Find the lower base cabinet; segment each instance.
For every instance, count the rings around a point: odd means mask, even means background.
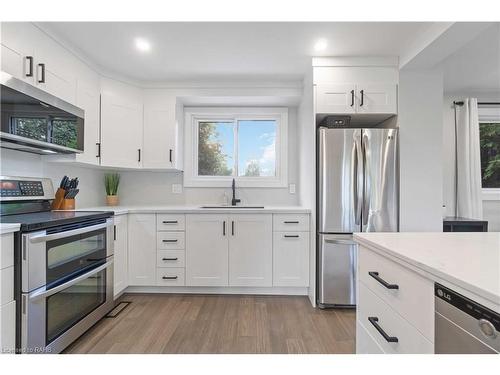
[[[4,305],[0,306],[0,354],[5,353],[14,353],[15,348],[15,344],[16,312],[16,301],[12,301]]]
[[[128,221],[128,282],[130,286],[152,286],[156,285],[156,260],[157,256],[156,245],[156,214],[129,214]]]
[[[114,294],[115,298],[121,294],[128,285],[128,219],[127,215],[114,216],[114,290]]]
[[[282,287],[307,287],[309,284],[309,240],[310,242],[309,232],[275,232],[273,235],[273,286]]]

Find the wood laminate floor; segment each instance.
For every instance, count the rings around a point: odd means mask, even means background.
[[[115,318],[104,318],[69,347],[64,353],[225,353],[355,353],[355,310],[319,310],[312,307],[307,297],[297,296],[196,295],[148,294],[129,294],[121,297],[122,301],[132,301],[130,305]]]

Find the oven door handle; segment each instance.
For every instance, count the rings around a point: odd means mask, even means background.
[[[57,233],[51,234],[44,234],[34,235],[29,239],[31,243],[47,242],[47,241],[59,239],[68,237],[80,234],[82,234],[105,228],[112,225],[112,221],[108,221],[105,223],[90,226],[76,229]]]
[[[57,293],[74,285],[109,267],[109,266],[113,264],[113,259],[110,259],[105,263],[100,266],[65,283],[57,286],[48,290],[44,287],[31,293],[29,296],[29,300],[37,300],[45,298]]]

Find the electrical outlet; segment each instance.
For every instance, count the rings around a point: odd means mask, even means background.
[[[175,194],[182,194],[182,185],[180,184],[172,184],[172,193]]]
[[[295,194],[296,192],[296,184],[289,184],[289,193],[291,194]]]

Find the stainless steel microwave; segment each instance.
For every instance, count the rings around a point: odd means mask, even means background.
[[[60,99],[5,72],[0,72],[1,123],[0,142],[1,147],[40,154],[69,153],[81,153],[84,149],[84,111],[77,107]]]

